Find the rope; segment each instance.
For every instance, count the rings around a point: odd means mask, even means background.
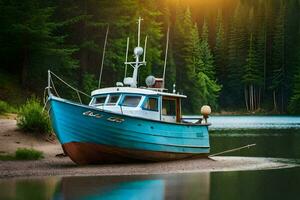
[[[43,99],[43,100],[44,105],[42,111],[43,113],[45,109],[48,101],[48,97],[46,100],[46,94],[47,86],[44,90]]]
[[[57,96],[60,97],[56,89],[53,81],[51,77],[50,80],[50,81]]]
[[[45,111],[48,101],[48,97],[44,104],[42,111],[43,113]]]
[[[217,153],[210,155],[207,157],[211,157],[227,153],[237,151],[245,148],[249,148],[253,146],[256,146],[256,144],[251,144],[237,148],[232,149]]]
[[[56,77],[56,78],[69,87],[75,91],[88,97],[92,97],[91,96],[73,87],[66,82],[51,71],[50,73]]]
[[[82,104],[82,102],[78,91],[76,91],[78,97],[81,104]]]

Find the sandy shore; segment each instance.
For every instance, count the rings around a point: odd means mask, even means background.
[[[136,175],[159,174],[182,173],[201,172],[224,171],[260,170],[285,168],[296,167],[296,164],[288,163],[283,160],[279,161],[275,159],[242,157],[214,157],[214,160],[208,159],[198,159],[174,161],[170,162],[150,163],[119,164],[108,164],[85,166],[76,166],[70,159],[66,158],[50,158],[39,161],[0,161],[0,178],[17,177],[42,176],[88,176],[127,175]]]
[[[0,178],[38,176],[77,176],[106,175],[133,175],[156,174],[181,173],[211,171],[227,171],[250,170],[257,170],[272,169],[292,167],[296,167],[297,165],[289,162],[288,160],[282,159],[243,157],[222,157],[218,156],[211,159],[195,159],[174,161],[170,162],[150,163],[113,164],[108,164],[85,166],[78,166],[71,161],[68,157],[56,157],[55,155],[62,153],[62,149],[60,145],[57,141],[50,141],[45,138],[38,138],[32,135],[19,132],[16,127],[16,121],[11,119],[0,119],[0,154],[10,153],[14,153],[16,149],[22,147],[33,148],[44,152],[46,158],[36,161],[0,161]]]
[[[1,119],[0,117],[0,155],[7,154],[14,154],[18,147],[19,148],[33,148],[40,151],[44,152],[45,157],[46,159],[52,157],[53,157],[57,154],[62,153],[63,151],[58,141],[53,139],[51,140],[47,137],[38,137],[31,134],[20,132],[17,128],[16,124],[16,120],[7,118],[4,118],[3,115]]]

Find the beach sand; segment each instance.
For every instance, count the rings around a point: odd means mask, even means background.
[[[36,136],[29,134],[23,133],[17,130],[15,119],[0,119],[0,154],[14,153],[17,148],[32,148],[44,152],[45,158],[41,160],[33,161],[0,161],[0,178],[19,177],[42,176],[91,176],[95,175],[99,176],[112,175],[135,175],[158,174],[180,173],[218,171],[229,171],[252,170],[260,170],[293,167],[297,166],[296,164],[290,163],[285,159],[262,158],[252,157],[241,157],[219,156],[208,158],[181,160],[168,162],[146,163],[114,164],[107,164],[83,166],[79,166],[74,163],[67,157],[58,157],[55,155],[63,153],[61,146],[57,140],[50,140],[45,137],[39,138]]]

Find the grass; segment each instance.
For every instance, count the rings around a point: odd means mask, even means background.
[[[22,148],[18,148],[15,153],[15,156],[16,160],[38,160],[44,158],[43,153],[43,152],[33,149]]]
[[[16,109],[14,108],[4,101],[0,100],[0,114],[12,113],[16,113]]]
[[[47,113],[43,112],[42,107],[39,101],[35,98],[31,98],[20,108],[17,119],[17,126],[22,130],[26,132],[36,133],[41,134],[47,134],[51,133],[52,130],[49,117]]]
[[[13,154],[0,155],[0,160],[4,161],[13,160],[39,160],[43,158],[44,158],[43,152],[37,150],[30,148],[32,149],[24,148],[18,148],[15,153],[15,154],[11,155]]]

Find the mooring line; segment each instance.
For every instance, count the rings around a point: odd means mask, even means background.
[[[228,150],[213,154],[208,156],[209,158],[212,157],[219,155],[221,155],[227,153],[237,151],[245,148],[249,148],[257,145],[255,144],[251,144],[244,146]]]

